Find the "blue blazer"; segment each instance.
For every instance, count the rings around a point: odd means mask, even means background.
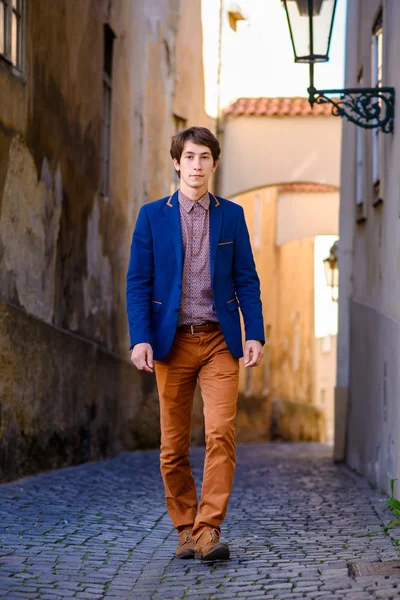
[[[131,348],[136,344],[146,342],[152,345],[155,360],[162,360],[171,348],[176,332],[181,301],[183,260],[182,241],[178,192],[171,196],[142,206],[138,216],[132,240],[126,292]],[[256,272],[247,228],[242,207],[232,202],[210,194],[210,261],[213,297],[217,316],[228,348],[234,357],[241,358],[243,354],[239,306],[244,320],[246,340],[259,340],[264,344],[264,331],[259,279]]]

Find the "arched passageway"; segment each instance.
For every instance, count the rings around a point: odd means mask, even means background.
[[[322,262],[338,234],[339,198],[340,122],[320,107],[312,114],[306,99],[264,99],[241,99],[225,111],[222,172],[219,181],[219,193],[242,205],[244,209],[261,284],[265,323],[266,345],[263,367],[253,370],[242,369],[238,415],[238,434],[240,440],[270,439],[275,436],[283,439],[333,441],[334,429],[334,392],[336,367],[337,306],[333,303],[324,278]]]
[[[329,107],[323,105],[317,106],[312,110],[306,98],[241,98],[225,109],[222,130],[223,152],[218,183],[218,192],[224,197],[230,198],[246,191],[280,183],[309,182],[339,187],[340,171],[341,121],[331,115]]]

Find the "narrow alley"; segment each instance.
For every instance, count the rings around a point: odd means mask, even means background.
[[[399,598],[400,575],[365,575],[367,564],[382,561],[380,567],[391,566],[391,561],[399,561],[395,528],[385,532],[384,527],[391,519],[391,513],[385,504],[386,496],[348,468],[332,462],[330,447],[318,444],[266,444],[240,445],[233,492],[222,534],[231,547],[231,560],[226,563],[203,564],[199,561],[183,561],[173,558],[177,538],[165,509],[158,450],[125,453],[113,459],[38,475],[0,486],[0,599],[54,600],[61,598],[91,599],[110,598],[141,600],[166,600],[190,598],[196,600],[268,599],[293,600],[304,598],[337,599]],[[194,448],[192,460],[197,483],[201,480],[203,448]]]

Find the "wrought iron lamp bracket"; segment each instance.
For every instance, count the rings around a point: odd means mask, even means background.
[[[312,85],[308,88],[310,105],[331,103],[332,107],[332,115],[343,117],[358,126],[368,129],[373,129],[380,128],[383,133],[392,133],[394,126],[394,115],[395,89],[391,87],[367,88],[355,88],[324,90],[318,90]]]

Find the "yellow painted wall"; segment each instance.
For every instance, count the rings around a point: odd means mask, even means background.
[[[270,333],[270,342],[268,346],[270,353],[270,359],[272,362],[276,343],[277,303],[278,271],[277,250],[275,246],[275,232],[277,197],[277,190],[274,186],[242,194],[236,197],[235,201],[243,207],[252,245],[254,258],[261,283],[261,297],[263,305],[263,313],[266,333]],[[240,390],[245,393],[263,394],[265,389],[269,387],[267,363],[269,358],[266,357],[263,364],[258,367],[246,370],[241,363],[240,380]]]
[[[313,399],[314,317],[314,280],[313,275],[314,251],[314,242],[311,237],[283,244],[279,249],[279,255],[278,317],[274,367],[274,392],[283,399],[304,404],[311,404]]]
[[[279,197],[278,188],[273,186],[235,196],[234,200],[244,208],[246,220],[250,235],[257,271],[260,278],[266,338],[265,353],[263,363],[255,369],[245,369],[242,361],[240,373],[240,392],[245,396],[263,396],[272,411],[272,418],[282,422],[286,435],[291,439],[315,439],[324,440],[326,436],[324,411],[316,402],[315,394],[316,380],[315,336],[314,327],[314,238],[305,238],[288,242],[280,246],[276,245],[276,228]],[[274,405],[278,406],[278,416],[274,415]]]

